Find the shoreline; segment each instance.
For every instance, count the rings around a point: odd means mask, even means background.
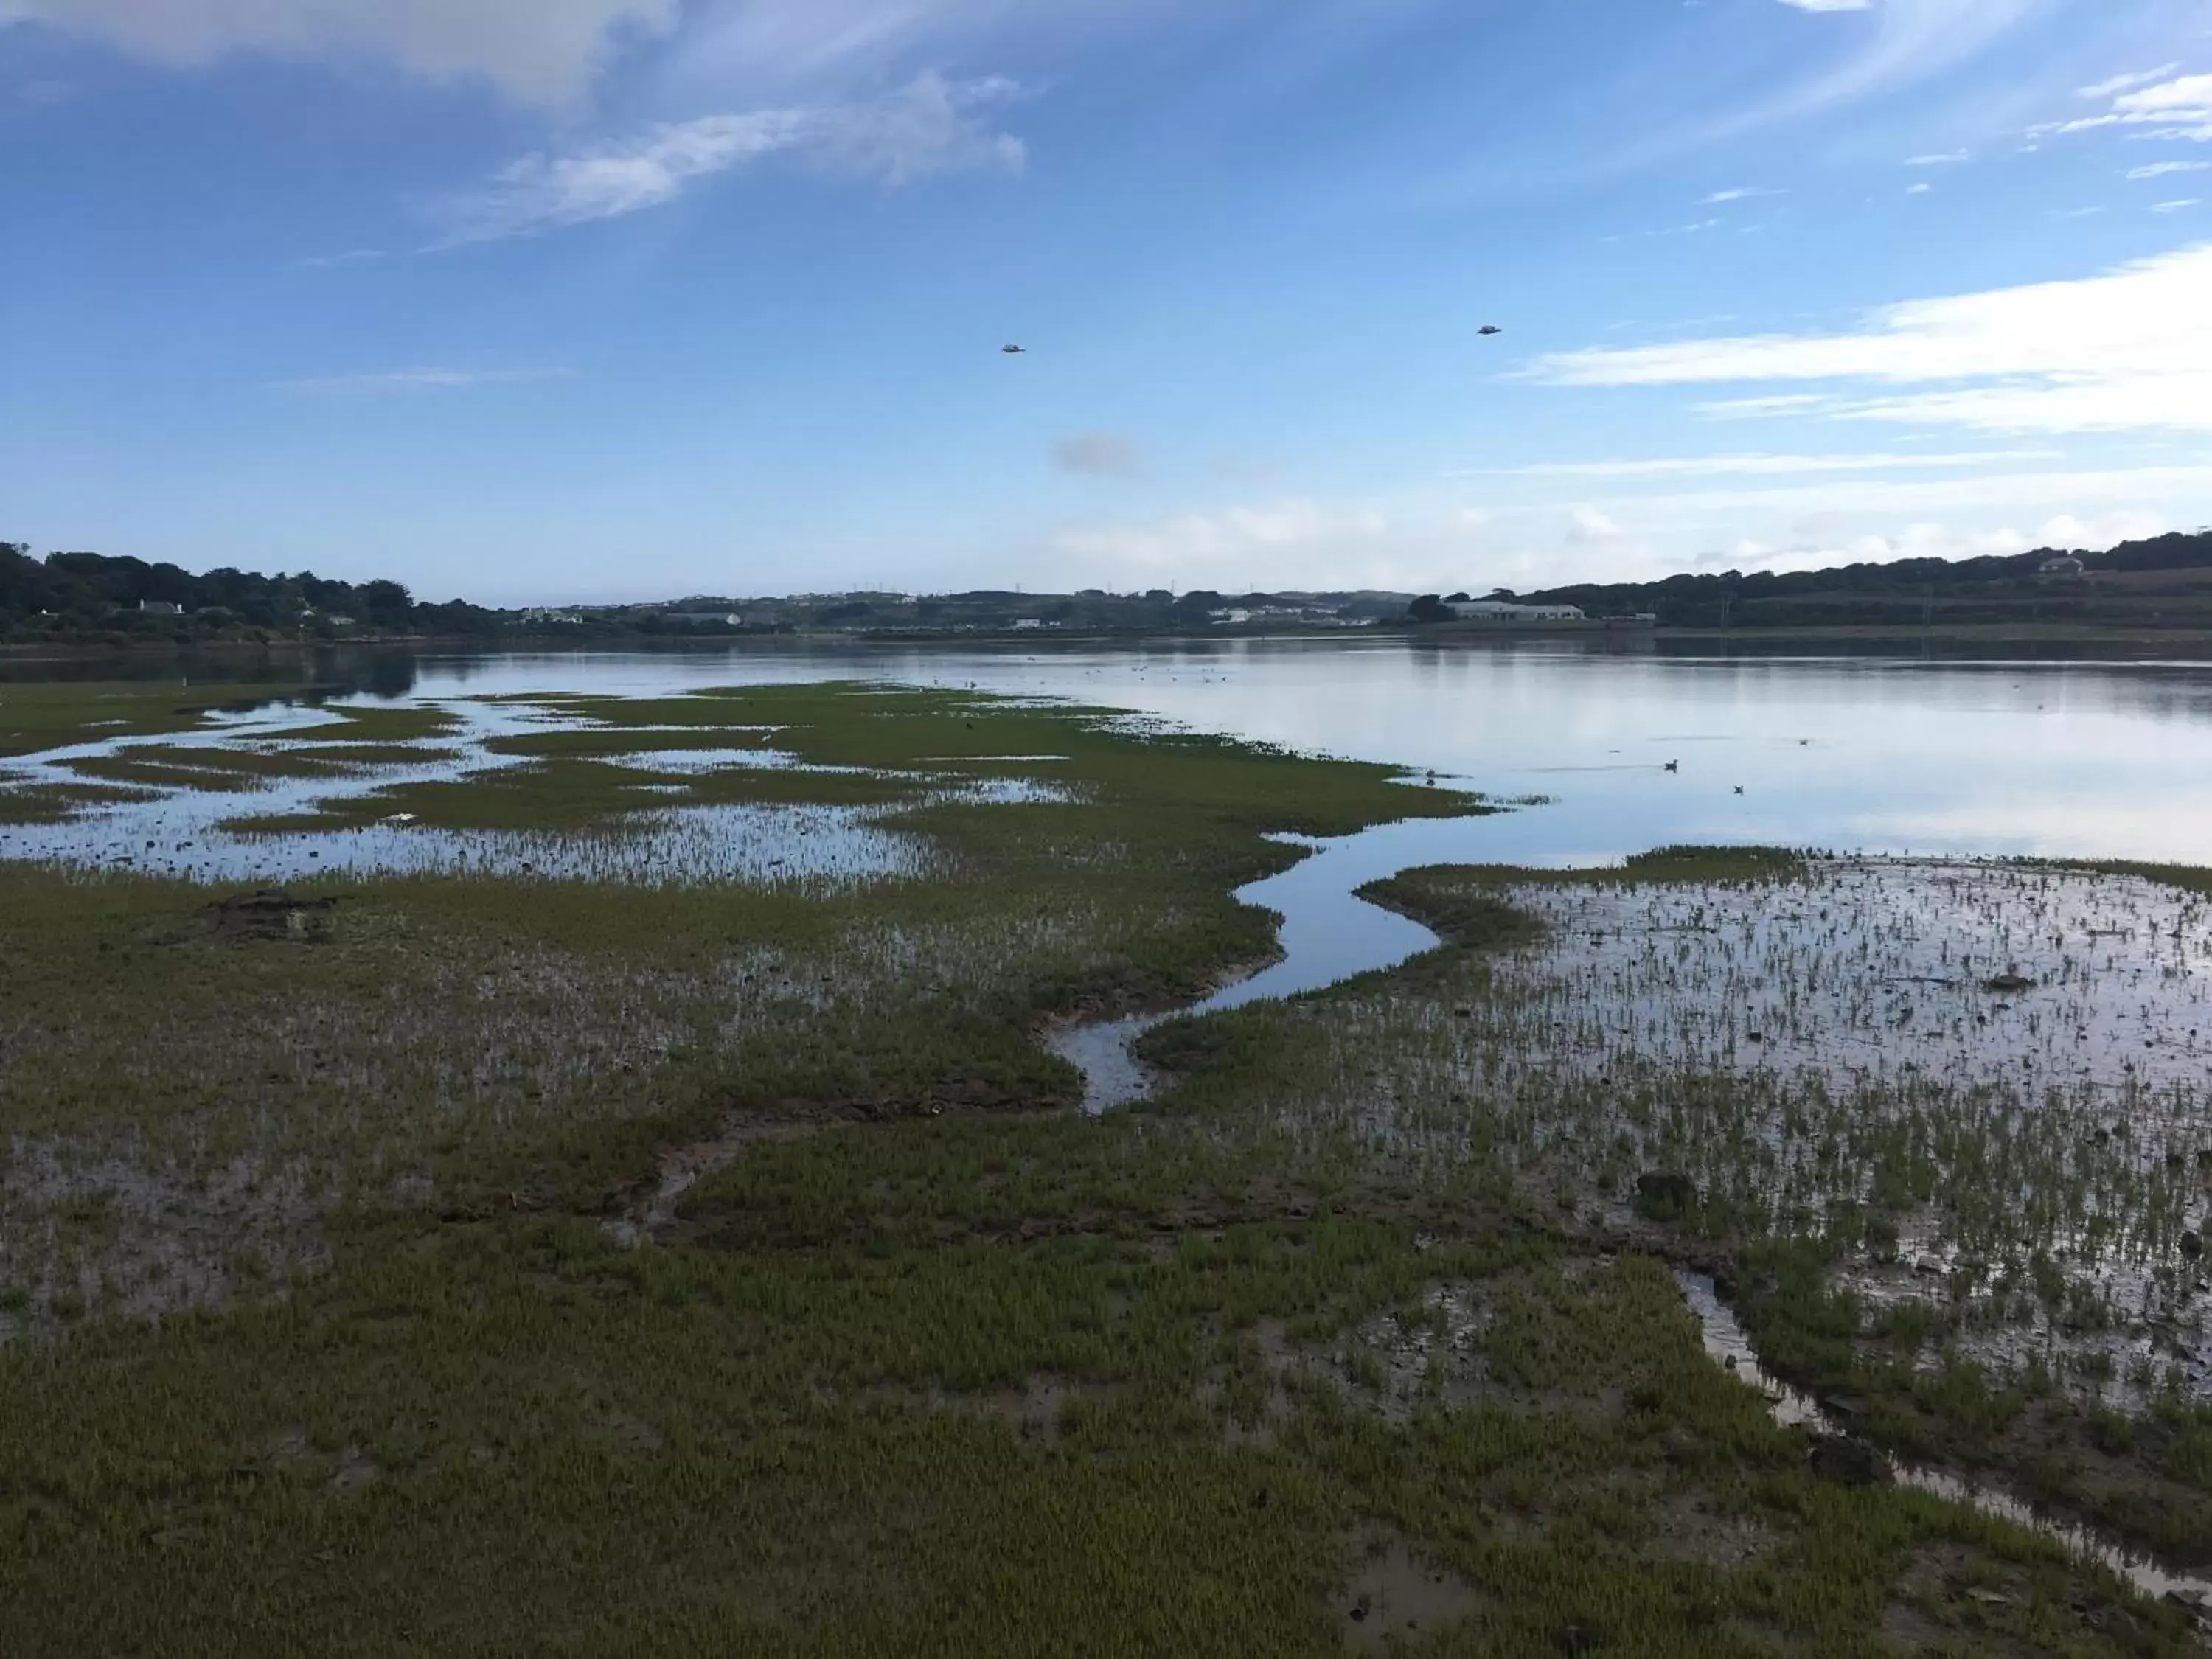
[[[185,660],[204,657],[276,659],[372,653],[433,654],[586,654],[611,652],[680,655],[712,648],[1010,647],[1045,647],[1176,644],[1397,641],[1409,645],[1458,646],[1572,641],[1613,650],[1692,646],[1717,650],[1737,645],[1765,648],[1790,645],[1871,647],[1895,654],[1923,654],[1931,648],[2013,646],[2064,648],[2125,647],[2131,655],[2184,655],[2212,660],[2212,629],[2160,629],[1997,624],[1929,631],[1869,626],[1748,629],[1555,627],[1457,629],[1386,624],[1359,629],[1318,629],[1120,630],[854,633],[832,630],[680,637],[639,633],[585,640],[554,634],[472,635],[408,635],[332,640],[70,642],[0,643],[0,665]]]

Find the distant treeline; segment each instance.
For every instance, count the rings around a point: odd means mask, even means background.
[[[500,614],[463,601],[420,605],[399,581],[374,580],[356,584],[318,577],[310,572],[270,576],[225,568],[197,576],[174,565],[83,552],[60,552],[38,560],[21,544],[0,543],[0,638],[72,640],[107,636],[198,638],[246,635],[333,637],[348,629],[453,635],[499,631]]]
[[[1526,597],[1534,601],[1578,605],[1595,616],[1653,612],[1663,626],[1695,628],[1865,626],[1933,623],[1952,626],[2028,622],[2171,626],[2212,623],[2212,584],[2189,574],[2212,569],[2212,532],[2129,542],[2104,553],[2067,553],[2058,550],[1954,561],[1923,558],[1788,574],[1734,572],[1678,575],[1647,584],[1577,584]]]
[[[266,575],[225,568],[197,575],[173,565],[78,551],[34,557],[23,544],[0,542],[0,640],[16,644],[393,637],[688,635],[822,629],[872,634],[990,633],[1011,629],[1164,634],[1224,627],[1347,627],[1406,617],[1407,596],[1373,591],[1228,595],[1209,591],[1049,595],[991,591],[922,598],[882,592],[776,601],[711,599],[566,611],[500,611],[465,601],[422,604],[398,580],[347,582],[303,573]],[[1784,574],[1736,572],[1678,575],[1651,583],[1576,585],[1517,598],[1579,606],[1595,617],[1654,612],[1662,626],[1681,628],[1966,627],[2020,624],[2212,629],[2212,531],[2127,543],[2104,554],[2041,552],[1954,561],[1917,559]],[[1415,618],[1436,619],[1443,607],[1434,599],[1413,603]]]

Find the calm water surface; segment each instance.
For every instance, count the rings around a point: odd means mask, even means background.
[[[1408,826],[1405,838],[1443,837],[1449,855],[1530,862],[1587,862],[1678,842],[1755,842],[1875,852],[2068,855],[2212,862],[2212,665],[2200,663],[1952,660],[1876,657],[1708,658],[1601,653],[1569,644],[1437,646],[1395,640],[1164,643],[1097,650],[772,648],[661,654],[526,654],[420,659],[410,695],[431,698],[558,690],[647,695],[744,682],[866,678],[1078,699],[1213,731],[1358,758],[1396,763],[1504,798],[1543,795],[1550,805],[1467,826]]]
[[[716,685],[849,677],[1072,699],[1309,750],[1395,763],[1503,799],[1543,797],[1547,804],[1480,820],[1409,822],[1323,848],[1299,870],[1339,890],[1408,864],[1446,860],[1589,864],[1670,842],[1759,842],[1881,853],[2039,854],[2212,863],[2212,664],[1965,659],[1883,657],[1701,657],[1607,652],[1573,642],[1441,645],[1394,640],[1161,642],[1109,648],[881,647],[805,642],[680,652],[380,657],[354,673],[360,701],[435,701],[538,691],[659,696]],[[1393,934],[1391,923],[1346,918],[1340,924]],[[209,665],[203,677],[234,678],[234,666]]]

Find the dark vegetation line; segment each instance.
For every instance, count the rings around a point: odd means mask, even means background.
[[[2016,555],[1952,561],[1922,558],[1787,574],[1767,572],[1679,574],[1652,583],[1565,585],[1528,597],[1541,603],[1579,605],[1594,615],[1656,611],[1662,626],[1694,629],[1864,626],[1951,628],[2008,623],[2147,626],[2177,629],[2212,625],[2212,530],[2125,543],[2101,554],[2047,549]]]
[[[0,645],[311,641],[382,637],[523,638],[706,637],[825,632],[893,639],[1001,633],[1188,634],[1191,632],[1401,628],[1447,619],[1442,599],[1369,590],[1229,594],[1213,591],[1028,594],[993,590],[921,597],[879,592],[754,600],[708,596],[621,605],[494,609],[465,599],[424,604],[397,580],[343,581],[302,572],[270,575],[225,568],[195,575],[175,565],[72,550],[35,558],[26,544],[0,542]],[[1682,630],[2065,629],[2212,630],[2212,530],[2128,543],[2104,553],[2042,551],[1955,561],[1918,559],[1798,573],[1680,574],[1651,583],[1571,585],[1520,598],[1607,616],[1655,615],[1659,627]]]

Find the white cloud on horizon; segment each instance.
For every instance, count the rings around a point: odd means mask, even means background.
[[[1790,569],[1893,558],[2022,552],[2044,545],[2094,550],[2212,517],[2212,465],[2064,472],[2021,471],[1980,478],[1847,481],[1475,504],[1433,490],[1339,501],[1299,498],[1176,514],[1147,522],[1064,526],[1047,538],[1057,557],[1097,585],[1219,588],[1382,586],[1441,592],[1480,586],[1546,586],[1581,580],[1646,580],[1686,569],[1730,567]]]
[[[2147,506],[2154,501],[2212,501],[2212,464],[2068,471],[2040,470],[1952,478],[1863,478],[1770,486],[1649,492],[1610,497],[1609,503],[1620,515],[1643,522],[1716,526],[1757,517],[1796,519],[1835,515],[1917,518],[1931,514],[1996,514],[2009,517]]]
[[[1595,348],[1541,357],[1522,373],[1537,382],[1566,387],[1662,386],[1723,383],[1856,382],[1917,389],[1881,394],[1790,391],[1788,403],[1743,398],[1705,406],[1713,413],[1815,413],[1841,418],[2020,433],[2168,430],[2212,434],[2212,331],[2204,328],[2205,295],[2212,291],[2212,244],[2206,243],[2082,278],[1890,305],[1872,313],[1861,331],[1838,335],[1773,335],[1705,339],[1631,348]]]
[[[0,27],[32,22],[93,38],[135,55],[173,66],[200,66],[239,52],[304,59],[359,56],[384,59],[408,71],[434,78],[483,77],[521,102],[557,104],[574,99],[623,40],[665,35],[678,21],[680,0],[0,0]]]
[[[1027,162],[1021,139],[992,130],[979,114],[1020,94],[1014,84],[999,78],[954,82],[933,73],[921,76],[896,94],[865,104],[781,108],[723,114],[656,126],[634,137],[563,154],[537,153],[509,165],[480,190],[449,198],[435,210],[447,228],[441,246],[527,237],[659,207],[676,199],[690,183],[776,155],[790,155],[823,170],[897,186],[932,174],[979,169],[1019,173]]]
[[[2121,509],[2087,520],[2066,513],[2046,520],[2033,531],[2007,525],[1976,529],[1939,520],[1916,521],[1889,531],[1823,536],[1814,532],[1778,540],[1743,538],[1698,562],[1709,568],[1735,568],[1784,573],[1860,563],[1884,563],[1933,557],[1951,560],[1988,556],[2010,556],[2045,548],[2101,552],[2124,541],[2148,538],[2172,528],[2170,520],[2155,512]]]

